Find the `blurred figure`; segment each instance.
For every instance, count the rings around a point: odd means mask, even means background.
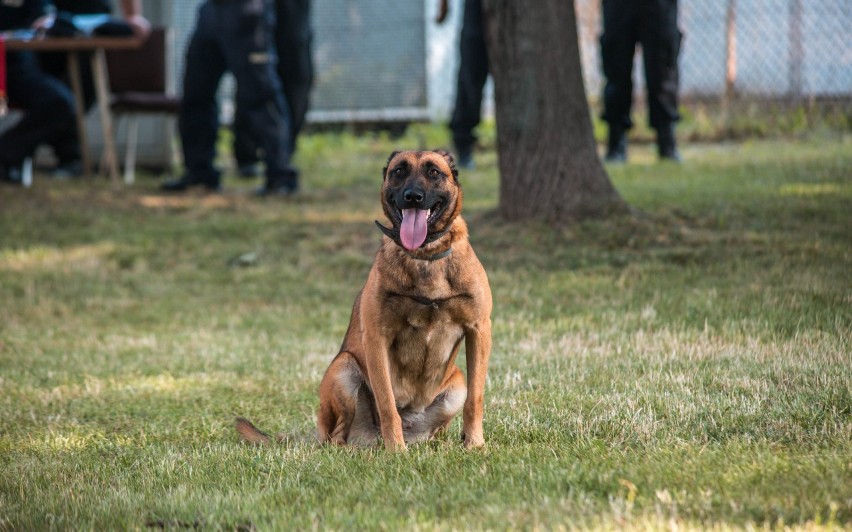
[[[80,148],[77,129],[71,128],[61,131],[47,142],[52,146],[58,164],[52,173],[53,177],[61,178],[76,177],[82,175],[82,168]],[[53,0],[52,4],[58,12],[63,12],[72,15],[111,14],[113,6],[112,0]],[[121,0],[120,4],[124,21],[130,26],[136,36],[145,37],[150,33],[150,22],[142,15],[141,0]],[[61,80],[70,87],[70,75],[65,53],[45,52],[38,54],[39,63],[44,71]],[[87,59],[80,61],[80,75],[83,91],[83,99],[86,112],[92,107],[95,99],[94,85],[90,61]]]
[[[453,114],[449,125],[452,132],[457,155],[457,164],[464,169],[474,167],[473,152],[477,139],[474,130],[481,120],[481,111],[484,87],[489,73],[489,67],[481,7],[481,0],[465,0],[462,27],[460,38],[460,64],[458,74],[456,98]],[[443,23],[448,12],[448,0],[440,0],[437,19],[437,23]]]
[[[680,118],[678,110],[678,95],[679,83],[678,58],[682,36],[677,25],[677,0],[603,0],[603,33],[600,39],[603,69],[606,80],[604,91],[604,111],[602,117],[608,124],[609,132],[607,149],[605,160],[609,162],[625,162],[627,158],[627,132],[633,125],[630,115],[633,94],[632,69],[636,43],[642,45],[650,126],[656,130],[659,155],[661,159],[680,161],[673,126]]]
[[[261,143],[266,169],[266,184],[257,192],[261,195],[279,194],[286,195],[296,192],[298,185],[297,177],[290,166],[290,118],[276,70],[277,58],[274,40],[274,14],[271,4],[263,0],[206,0],[199,9],[197,24],[187,49],[182,106],[179,122],[186,172],[181,178],[165,182],[160,187],[168,191],[182,191],[196,185],[213,191],[220,189],[220,172],[213,165],[219,128],[216,94],[220,80],[227,70],[233,74],[237,84],[237,106],[242,109],[250,134]]]
[[[313,36],[310,17],[310,0],[275,0],[276,16],[275,42],[278,55],[277,73],[281,82],[291,118],[290,152],[294,154],[297,147],[297,138],[303,127],[309,106],[309,97],[314,75],[311,49]],[[255,177],[259,175],[259,140],[252,137],[248,121],[240,106],[236,106],[233,126],[234,138],[233,150],[241,177]]]
[[[70,89],[59,80],[43,71],[39,66],[34,53],[25,51],[13,51],[6,54],[7,93],[10,105],[23,110],[23,118],[15,125],[0,136],[0,182],[21,183],[24,161],[32,156],[38,145],[56,136],[61,132],[75,127],[74,98]],[[28,29],[47,13],[47,2],[43,0],[18,0],[13,2],[0,2],[0,31]]]

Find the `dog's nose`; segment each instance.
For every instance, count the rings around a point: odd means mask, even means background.
[[[424,190],[417,188],[407,188],[403,193],[403,199],[407,202],[421,203],[425,196]]]

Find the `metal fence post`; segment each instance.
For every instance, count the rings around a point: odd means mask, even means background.
[[[737,68],[736,45],[736,0],[728,0],[727,4],[725,28],[726,32],[726,47],[725,51],[726,57],[725,66],[725,91],[723,96],[722,107],[725,126],[730,128],[731,109],[733,101],[735,87]]]

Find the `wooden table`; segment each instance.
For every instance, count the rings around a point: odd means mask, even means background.
[[[85,129],[85,106],[79,66],[81,53],[91,53],[92,72],[104,141],[104,151],[103,162],[113,183],[117,185],[119,181],[118,161],[115,143],[115,134],[112,115],[110,108],[110,92],[106,58],[106,50],[122,50],[138,48],[143,43],[143,39],[134,37],[96,37],[53,37],[31,38],[7,37],[4,42],[8,51],[67,52],[68,69],[75,100],[76,119],[80,142],[84,175],[91,176],[91,165],[89,157],[87,136]]]

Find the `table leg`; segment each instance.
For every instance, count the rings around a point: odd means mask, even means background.
[[[75,106],[76,122],[81,153],[83,169],[83,173],[86,178],[91,177],[91,164],[89,156],[89,149],[85,123],[85,106],[79,66],[79,56],[78,52],[69,52],[67,55],[67,63],[70,80],[75,100]]]
[[[109,97],[110,93],[105,50],[101,48],[97,48],[92,55],[92,65],[97,99],[101,120],[104,143],[105,162],[113,185],[118,186],[119,182],[118,166],[115,142],[115,138],[112,115],[109,103]]]

